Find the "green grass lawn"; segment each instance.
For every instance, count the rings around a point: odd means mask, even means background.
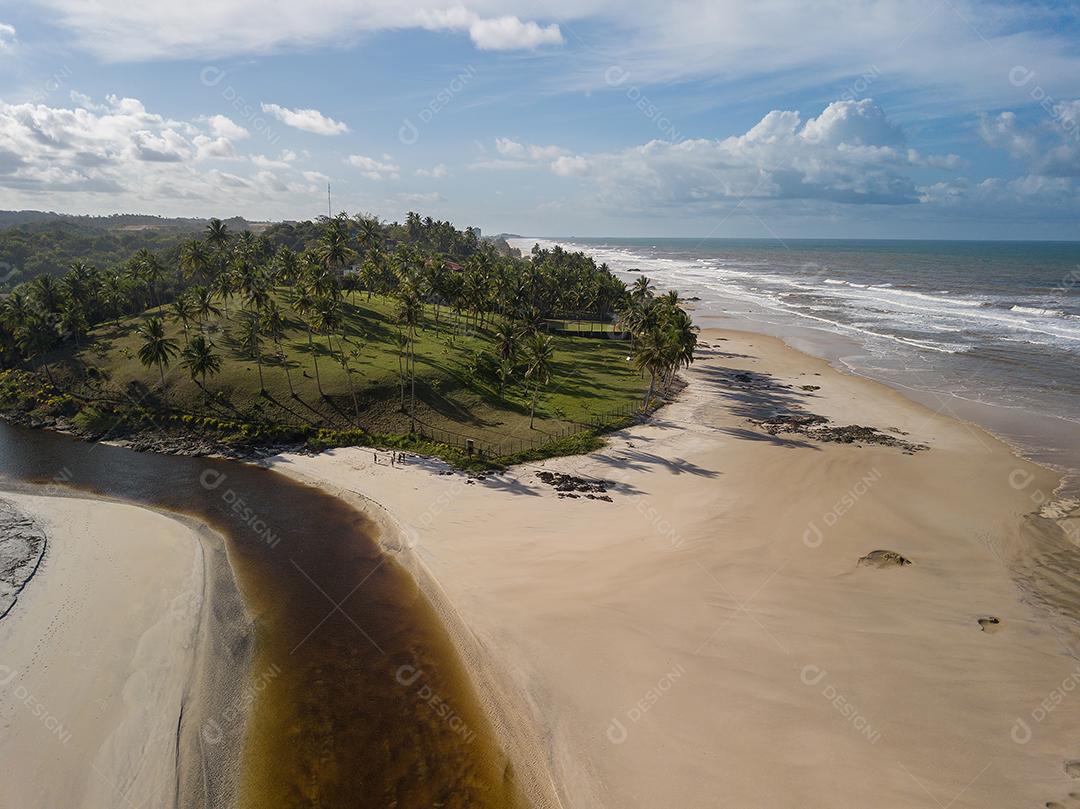
[[[358,425],[345,371],[337,359],[338,337],[334,337],[335,354],[331,358],[325,336],[315,335],[313,351],[302,321],[280,296],[277,301],[290,321],[282,345],[286,360],[282,363],[271,340],[263,345],[263,373],[267,395],[260,395],[257,365],[233,336],[240,329],[236,305],[230,302],[230,320],[220,317],[204,325],[223,360],[222,372],[206,381],[211,398],[190,378],[177,357],[166,370],[166,388],[162,396],[157,368],[144,368],[136,357],[141,342],[137,329],[147,313],[94,329],[76,355],[65,357],[84,373],[91,367],[100,371],[110,392],[133,391],[188,413],[296,426],[344,430],[358,426],[371,433],[398,434],[409,432],[410,418],[400,408],[398,351],[395,343],[394,300],[355,293],[347,297],[343,308],[348,338],[347,352],[359,351],[351,363],[360,412]],[[574,431],[595,420],[639,403],[647,384],[627,361],[628,346],[620,342],[555,335],[556,356],[553,377],[538,402],[535,429],[529,429],[529,401],[520,375],[499,398],[497,382],[476,369],[479,351],[496,352],[489,331],[457,320],[444,306],[440,313],[441,329],[436,333],[434,308],[428,306],[416,346],[417,418],[428,434],[448,431],[475,439],[488,453],[499,455],[515,452]],[[166,317],[166,331],[182,347],[186,343],[181,325]],[[312,353],[317,357],[325,399],[317,391]],[[296,396],[291,396],[284,366],[288,366]],[[194,336],[201,327],[191,324],[188,335]]]

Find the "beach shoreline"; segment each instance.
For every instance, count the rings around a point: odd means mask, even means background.
[[[515,468],[502,475],[471,478],[425,458],[390,468],[387,455],[361,447],[273,458],[263,464],[385,510],[397,527],[382,533],[407,547],[449,627],[508,751],[554,789],[554,805],[613,806],[708,805],[719,789],[748,805],[779,802],[821,807],[847,802],[908,807],[932,794],[957,795],[957,807],[1056,801],[1072,787],[1067,727],[1080,717],[1080,701],[1062,700],[1050,716],[1038,706],[1074,674],[1079,601],[1062,567],[1073,547],[1049,508],[1060,479],[971,424],[936,414],[880,383],[853,376],[760,333],[709,330],[681,397],[646,423],[611,435],[607,450]],[[752,423],[771,411],[818,413],[836,425],[871,425],[884,435],[930,447],[910,454],[896,445],[825,443],[794,433],[771,434]],[[610,503],[560,497],[535,475],[539,469],[605,481]],[[876,550],[896,551],[914,564],[880,571],[859,562]],[[1052,558],[1062,576],[1051,588],[1031,568],[1031,560]],[[843,779],[825,761],[848,760]],[[510,742],[506,721],[528,733]]]
[[[35,573],[25,582],[16,604],[0,623],[5,677],[0,699],[4,709],[0,751],[19,778],[6,779],[6,804],[108,807],[122,804],[188,807],[220,804],[216,799],[235,794],[239,750],[218,752],[204,763],[200,743],[207,723],[233,703],[246,677],[245,654],[222,654],[222,644],[242,642],[248,631],[221,537],[196,520],[52,484],[36,485],[6,481],[0,497],[31,517],[47,535],[46,549]]]

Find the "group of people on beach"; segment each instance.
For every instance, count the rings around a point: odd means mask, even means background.
[[[405,465],[407,455],[403,452],[392,452],[390,455],[390,464],[393,468],[396,464]],[[373,451],[373,460],[376,465],[380,465],[379,454],[377,451]]]

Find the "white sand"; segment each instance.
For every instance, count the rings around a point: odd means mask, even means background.
[[[568,807],[957,807],[1074,806],[1080,783],[1065,774],[1066,761],[1080,757],[1080,663],[1063,650],[1074,642],[1068,622],[1048,610],[1080,608],[1063,547],[1044,553],[1061,535],[1054,523],[1029,516],[1057,484],[1053,474],[1015,458],[1004,445],[973,427],[936,415],[881,386],[837,372],[764,336],[728,332],[703,335],[713,346],[687,375],[691,387],[652,423],[616,436],[608,450],[586,457],[546,462],[543,467],[617,480],[612,503],[561,499],[537,481],[532,466],[468,486],[461,475],[437,476],[439,464],[417,461],[404,469],[373,464],[371,450],[347,449],[316,456],[280,456],[273,468],[374,500],[372,512],[402,528],[388,543],[430,576],[480,690],[525,768],[559,794],[547,802]],[[746,420],[763,401],[795,402],[840,423],[899,428],[932,449],[910,456],[893,447],[825,444],[765,435]],[[791,390],[734,390],[724,374],[736,368],[769,374]],[[899,551],[915,563],[899,569],[856,568],[858,558],[877,548]],[[982,632],[977,619],[993,615],[1001,621]],[[1056,560],[1053,577],[1042,575],[1045,560]]]
[[[44,561],[0,626],[0,806],[73,808],[174,807],[177,779],[177,735],[181,706],[194,661],[194,645],[203,595],[203,555],[196,533],[179,522],[145,509],[96,500],[5,493],[1,496],[35,517],[49,537]]]

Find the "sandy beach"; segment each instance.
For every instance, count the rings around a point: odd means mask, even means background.
[[[147,509],[103,500],[4,492],[1,499],[31,518],[48,538],[45,553],[37,572],[25,585],[13,609],[0,622],[0,755],[7,773],[0,783],[0,805],[87,807],[146,806],[172,807],[178,804],[182,771],[199,763],[187,754],[194,728],[181,730],[181,714],[197,715],[206,708],[199,686],[210,675],[200,670],[200,649],[207,642],[199,635],[208,589],[207,570],[214,570],[195,527]]]
[[[385,546],[414,571],[447,622],[482,698],[538,805],[616,807],[798,806],[961,807],[1072,806],[1080,792],[1080,750],[1071,732],[1080,720],[1080,662],[1076,655],[1077,589],[1067,504],[1054,503],[1055,474],[1022,460],[986,432],[918,406],[883,386],[848,375],[760,334],[709,331],[680,397],[648,423],[616,434],[601,453],[529,465],[474,481],[419,457],[390,469],[388,455],[361,448],[276,457],[269,465],[363,504],[383,528]],[[772,434],[752,423],[779,413],[816,413],[835,425],[871,425],[900,444],[828,443],[797,433]],[[536,475],[544,470],[603,480],[610,501],[563,497]]]

